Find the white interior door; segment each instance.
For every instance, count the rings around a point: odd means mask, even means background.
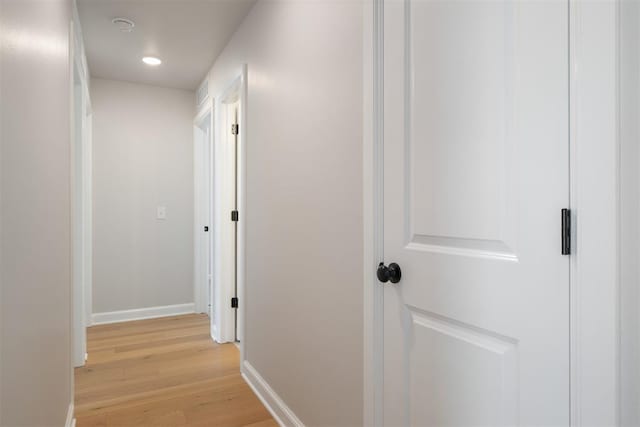
[[[234,90],[222,97],[219,110],[221,114],[220,119],[219,141],[216,145],[216,159],[214,187],[216,196],[216,221],[217,229],[215,237],[215,276],[216,319],[218,327],[215,337],[216,342],[233,342],[238,340],[237,320],[238,308],[232,308],[234,300],[239,307],[243,302],[233,299],[238,298],[237,286],[238,272],[238,221],[235,212],[239,212],[237,185],[239,177],[238,172],[238,165],[239,135],[234,132],[234,127],[238,124],[237,115],[239,100],[238,92]]]
[[[195,294],[196,312],[205,313],[212,317],[212,292],[211,288],[213,263],[212,254],[212,223],[213,189],[212,180],[213,160],[211,111],[200,119],[196,119],[194,130],[194,196],[195,214]]]
[[[569,257],[561,255],[560,212],[569,202],[568,77],[568,1],[384,0],[384,259],[401,265],[402,277],[398,284],[384,284],[384,425],[461,426],[569,425]]]
[[[228,286],[231,296],[237,300],[238,296],[238,220],[237,216],[238,208],[238,155],[239,151],[238,112],[238,105],[239,101],[237,100],[227,106],[228,123],[227,135],[229,148],[229,180],[227,186],[229,208],[229,212],[236,212],[235,219],[231,219],[229,230],[229,242],[230,248],[229,267],[229,281]],[[233,321],[233,341],[239,341],[238,330],[238,303],[232,311]]]
[[[213,161],[212,154],[212,135],[211,126],[207,125],[205,132],[204,163],[204,197],[205,209],[204,207],[205,223],[203,229],[206,230],[204,234],[206,281],[206,300],[207,304],[206,311],[210,318],[213,319],[213,295],[212,284],[213,270],[212,237],[213,233],[212,228],[213,191],[212,174]],[[210,117],[207,121],[210,122]]]

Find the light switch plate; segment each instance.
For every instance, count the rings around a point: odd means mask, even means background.
[[[166,220],[166,207],[164,206],[158,206],[157,209],[157,219],[160,220]]]

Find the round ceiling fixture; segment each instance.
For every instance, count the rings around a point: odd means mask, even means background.
[[[131,20],[126,18],[118,17],[113,19],[112,18],[112,23],[118,27],[121,32],[127,33],[132,32],[135,26],[135,23]]]
[[[148,56],[144,57],[143,56],[142,61],[146,64],[152,66],[156,66],[161,64],[162,62],[159,58],[155,57]]]

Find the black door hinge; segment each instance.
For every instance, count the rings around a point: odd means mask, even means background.
[[[231,300],[231,308],[238,308],[238,298],[236,297],[232,297]]]
[[[238,135],[239,133],[239,125],[237,124],[232,124],[231,129],[232,135]]]
[[[208,226],[204,226],[204,232],[208,232],[209,231],[209,227]]]
[[[571,210],[566,208],[561,210],[561,251],[562,255],[571,255]]]
[[[233,210],[231,213],[231,221],[236,222],[238,221],[239,215],[238,211],[237,210]]]

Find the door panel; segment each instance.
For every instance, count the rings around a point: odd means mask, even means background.
[[[511,162],[513,111],[509,106],[513,104],[513,86],[509,79],[513,74],[513,6],[508,2],[491,2],[430,1],[407,3],[409,18],[405,43],[408,49],[409,66],[405,78],[409,85],[406,95],[408,124],[407,149],[409,174],[407,183],[411,230],[410,241],[420,244],[465,248],[473,244],[470,240],[481,240],[479,247],[499,248],[504,237],[503,220],[508,217],[506,190],[507,167]]]
[[[402,267],[402,282],[384,287],[384,420],[386,425],[462,426],[569,425],[569,259],[560,253],[560,210],[568,206],[568,3],[560,1],[451,1],[384,0],[384,245],[385,263],[396,262]]]
[[[434,426],[453,425],[469,426],[474,425],[494,426],[503,424],[516,425],[516,401],[512,397],[517,388],[517,341],[430,313],[422,312],[410,307],[415,348],[410,353],[410,394],[414,400],[422,403],[411,407],[410,420]]]

